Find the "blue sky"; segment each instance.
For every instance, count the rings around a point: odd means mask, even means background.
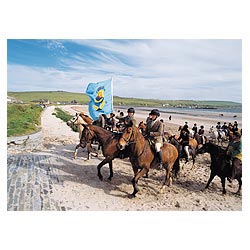
[[[25,40],[9,39],[7,47],[8,53],[8,91],[19,91],[60,90],[85,93],[88,83],[101,81],[113,77],[113,85],[114,95],[129,97],[150,98],[156,99],[215,100],[242,102],[242,41],[237,39],[178,40],[170,39],[165,40],[155,39],[99,40]]]

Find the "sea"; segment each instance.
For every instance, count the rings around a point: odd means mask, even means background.
[[[160,112],[169,115],[167,116],[172,116],[175,114],[188,115],[200,117],[204,117],[214,119],[223,122],[232,122],[236,121],[238,122],[242,122],[242,106],[236,106],[238,107],[218,108],[197,108],[199,109],[193,108],[169,108],[161,107],[163,108],[158,108]],[[154,107],[134,107],[136,111],[137,110],[146,111],[150,112]],[[114,107],[117,109],[127,110],[128,106],[116,106],[118,107]]]

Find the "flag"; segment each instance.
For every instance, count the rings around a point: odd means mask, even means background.
[[[113,111],[113,107],[112,78],[111,79],[100,82],[94,83],[89,83],[86,90],[86,94],[90,97],[90,101],[88,105],[88,107],[89,113],[93,120],[97,120],[100,114],[109,114]]]

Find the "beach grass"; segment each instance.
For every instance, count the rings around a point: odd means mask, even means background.
[[[7,136],[18,136],[32,133],[37,132],[40,126],[41,122],[40,118],[41,116],[42,109],[40,106],[28,104],[8,104],[7,107]]]

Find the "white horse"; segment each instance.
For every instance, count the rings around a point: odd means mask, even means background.
[[[221,130],[219,132],[216,128],[215,129],[212,125],[209,130],[210,135],[210,139],[214,142],[216,143],[217,141],[219,145],[220,142],[221,144],[222,146],[222,142],[227,141],[227,137],[225,132]]]
[[[82,133],[82,132],[84,128],[83,123],[84,125],[91,124],[92,124],[93,120],[87,115],[86,115],[83,113],[76,113],[76,115],[70,119],[67,123],[68,126],[72,127],[73,125],[77,126],[77,129],[79,133],[79,139],[81,139]],[[90,143],[87,144],[88,160],[90,159],[90,154],[93,153],[93,150]],[[80,147],[84,148],[80,142],[75,148],[74,155],[74,159],[78,158],[77,157],[77,152],[79,147]],[[95,153],[96,155],[97,157],[97,153]]]

